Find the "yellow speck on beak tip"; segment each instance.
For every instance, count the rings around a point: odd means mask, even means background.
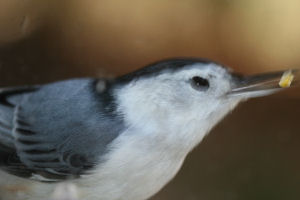
[[[285,71],[282,76],[279,82],[279,86],[282,88],[285,88],[290,87],[291,84],[294,78],[294,76],[292,72],[292,70],[287,70],[289,71]]]

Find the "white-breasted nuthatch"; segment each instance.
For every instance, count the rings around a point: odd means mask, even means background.
[[[175,59],[158,62],[129,74],[110,80],[87,78],[62,81],[43,85],[12,88],[5,88],[0,91],[0,166],[2,170],[0,180],[0,190],[6,187],[16,187],[23,185],[22,195],[13,198],[34,200],[48,198],[53,191],[56,184],[66,180],[76,185],[80,200],[144,200],[156,193],[175,176],[187,155],[219,121],[241,101],[248,98],[267,95],[279,90],[278,82],[283,72],[277,72],[245,77],[236,75],[226,68],[213,62],[199,59]]]

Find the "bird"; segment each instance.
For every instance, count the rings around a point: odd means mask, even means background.
[[[65,183],[73,183],[78,190],[78,198],[82,200],[143,200],[148,199],[158,192],[173,178],[180,169],[187,155],[197,146],[216,124],[217,124],[240,103],[250,98],[268,95],[283,89],[278,86],[278,82],[282,75],[283,71],[246,76],[238,74],[226,66],[209,60],[198,58],[173,58],[159,61],[127,74],[112,79],[98,78],[76,78],[38,85],[0,88],[0,197],[5,198],[37,200],[49,198],[58,184]]]

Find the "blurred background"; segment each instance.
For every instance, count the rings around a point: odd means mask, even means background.
[[[296,0],[146,0],[63,0],[0,0],[0,86],[6,86],[44,83],[73,77],[92,76],[117,76],[133,70],[151,62],[170,57],[204,57],[220,62],[239,72],[247,74],[300,67],[300,1]],[[195,200],[276,199],[300,199],[300,162],[299,158],[300,148],[299,120],[300,112],[300,90],[296,88],[268,97],[252,100],[239,106],[236,110],[214,129],[210,135],[189,155],[183,168],[175,179],[151,200]]]

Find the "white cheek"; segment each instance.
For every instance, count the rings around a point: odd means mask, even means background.
[[[138,84],[133,83],[117,91],[117,101],[119,106],[118,111],[124,115],[125,115],[126,121],[130,122],[130,125],[145,125],[145,119],[151,120],[153,115],[159,118],[163,118],[166,113],[160,108],[170,108],[172,103],[176,103],[177,100],[174,97],[173,89],[171,84],[166,84],[162,81],[155,81],[143,80],[138,82]]]
[[[154,137],[163,138],[169,144],[183,145],[189,150],[199,143],[211,128],[217,123],[236,105],[235,102],[229,102],[225,104],[219,97],[223,95],[230,87],[229,82],[225,79],[217,78],[211,82],[211,87],[206,91],[197,91],[187,82],[185,77],[191,77],[191,74],[184,74],[184,77],[178,77],[174,80],[169,77],[161,76],[151,79],[139,80],[128,85],[118,91],[117,102],[119,106],[118,111],[123,115],[128,127],[133,127],[140,130],[144,134],[148,134]]]

